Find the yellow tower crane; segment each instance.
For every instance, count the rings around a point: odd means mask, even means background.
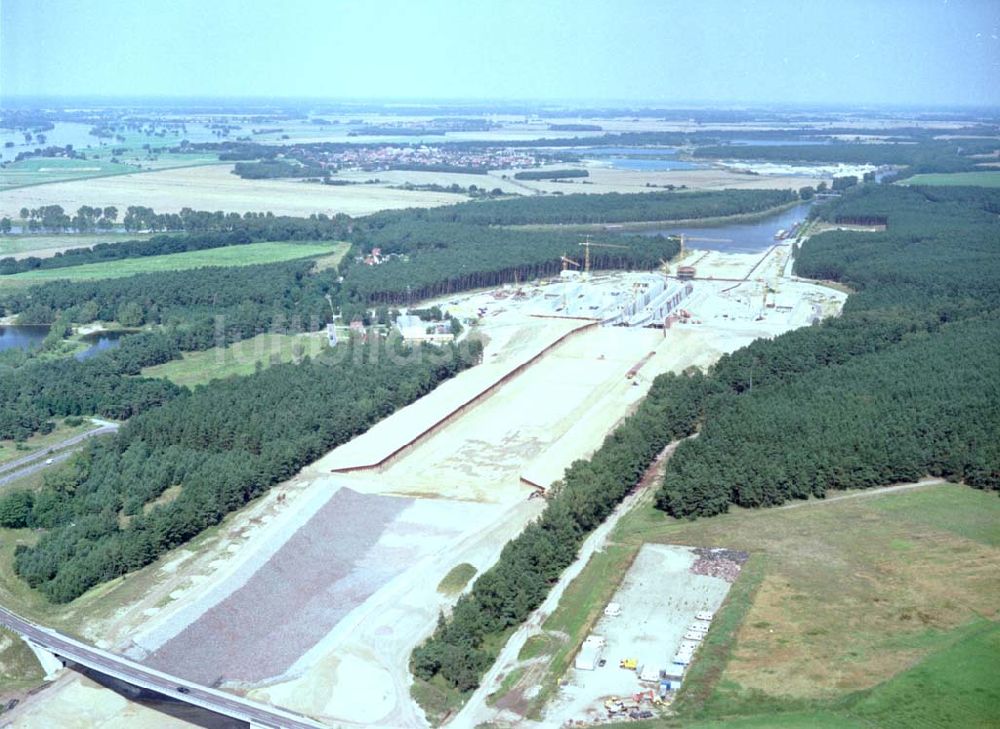
[[[591,264],[590,248],[593,247],[616,248],[626,249],[628,246],[614,244],[600,243],[592,243],[590,235],[585,235],[583,241],[579,245],[585,248],[585,253],[584,274],[589,275]]]
[[[560,258],[562,265],[562,270],[566,271],[568,266],[571,265],[579,269],[580,264],[576,261],[564,255],[563,254]]]

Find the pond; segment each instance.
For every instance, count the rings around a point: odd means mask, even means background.
[[[10,325],[8,326],[0,326],[0,351],[11,349],[21,349],[25,350],[38,345],[43,341],[49,330],[48,326],[28,326]]]
[[[127,330],[117,330],[113,331],[102,331],[86,335],[81,338],[83,342],[89,345],[86,349],[75,354],[74,357],[79,361],[84,361],[104,351],[118,347],[122,338],[134,332]]]

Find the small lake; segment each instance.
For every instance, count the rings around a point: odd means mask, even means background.
[[[96,332],[85,336],[81,338],[83,342],[89,345],[86,349],[73,356],[79,361],[84,361],[104,351],[118,347],[122,338],[134,332],[124,330],[110,331]]]
[[[11,349],[20,349],[25,350],[40,345],[50,329],[46,326],[26,326],[10,325],[8,326],[0,326],[0,351]]]
[[[601,146],[603,147],[581,147],[569,148],[564,151],[585,157],[592,158],[630,156],[669,156],[676,155],[678,151],[677,147],[662,146],[654,147],[625,146],[615,147]]]
[[[602,163],[616,169],[640,171],[663,171],[701,169],[707,165],[690,161],[675,159],[678,149],[674,147],[600,147],[598,148],[574,148],[566,151],[579,155],[584,159]]]
[[[738,253],[747,253],[762,252],[775,243],[774,236],[781,229],[788,230],[795,223],[804,220],[808,214],[811,203],[801,203],[796,206],[754,222],[738,223],[725,225],[696,227],[690,226],[664,227],[659,229],[641,231],[647,235],[676,235],[682,233],[689,236],[725,239],[731,241],[723,243],[692,241],[688,244],[690,248]]]
[[[731,139],[727,142],[732,145],[771,147],[800,146],[828,145],[832,142],[829,138],[809,140],[775,139],[771,138],[763,139],[754,139]]]
[[[646,171],[660,171],[681,170],[704,169],[705,165],[684,160],[661,158],[607,157],[602,157],[601,161],[609,163],[611,167],[616,169]]]

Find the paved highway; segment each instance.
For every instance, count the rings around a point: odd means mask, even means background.
[[[118,424],[102,421],[94,420],[100,427],[64,440],[49,447],[10,462],[0,465],[0,485],[31,474],[49,465],[53,465],[68,458],[74,452],[62,450],[79,444],[92,437],[116,432],[119,428]],[[50,455],[55,451],[64,451],[54,455]],[[51,459],[52,463],[47,463]]]
[[[202,686],[149,668],[130,660],[86,644],[25,620],[0,606],[0,623],[64,659],[126,682],[208,710],[257,725],[279,729],[326,729],[326,725],[289,711],[256,703],[223,691]]]

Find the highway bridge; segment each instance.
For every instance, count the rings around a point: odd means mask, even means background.
[[[64,662],[71,662],[137,687],[153,691],[163,695],[219,714],[250,723],[251,727],[278,729],[327,729],[327,725],[290,711],[257,703],[229,693],[190,682],[147,667],[126,658],[95,647],[30,622],[0,606],[0,624],[23,636],[28,642],[53,654]]]

